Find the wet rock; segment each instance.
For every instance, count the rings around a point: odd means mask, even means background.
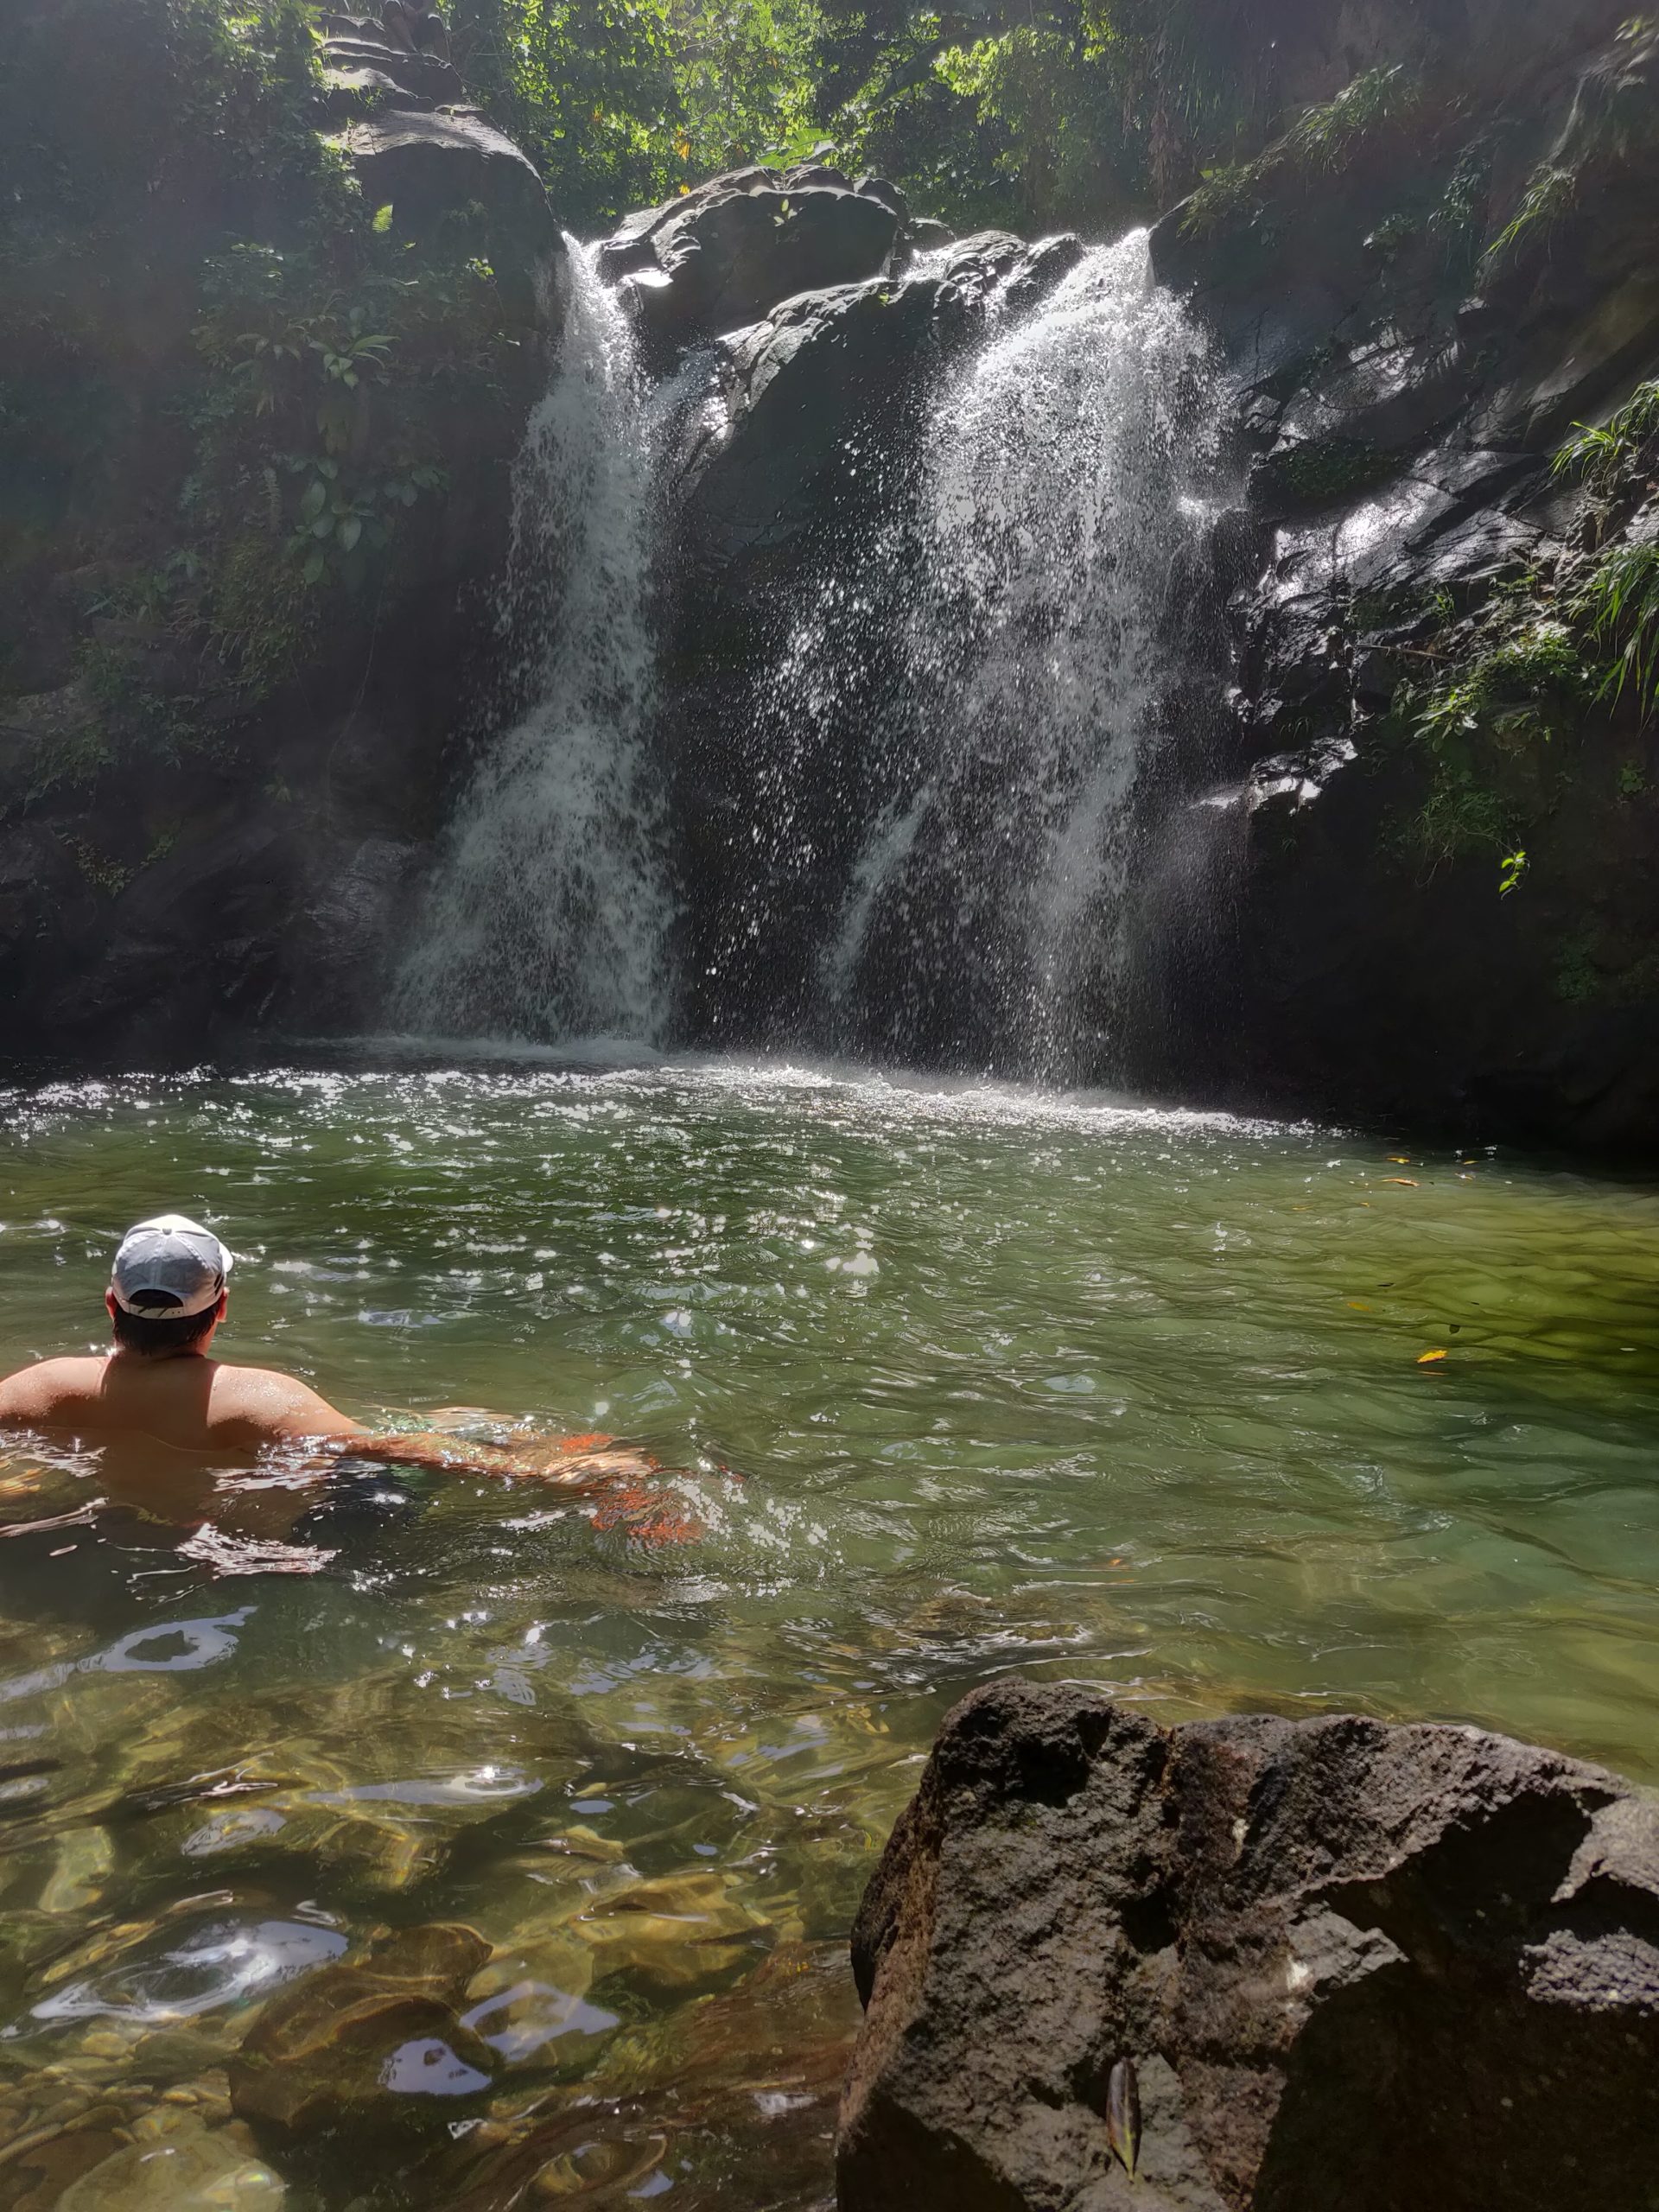
[[[474,1930],[462,1926],[433,1925],[402,1931],[381,1940],[362,1961],[324,1967],[267,2005],[228,2069],[233,2110],[275,2146],[302,2147],[340,2137],[358,2143],[441,2131],[491,2088],[500,2062],[496,2052],[457,2017],[468,1982],[489,1956],[490,1946]]]
[[[951,1714],[867,1895],[854,1932],[854,1966],[867,2013],[842,2102],[837,2166],[842,2212],[947,2201],[962,2208],[1178,2206],[1211,2212],[1408,2212],[1429,2204],[1469,2212],[1593,2212],[1654,2201],[1650,2147],[1659,2108],[1659,1808],[1605,1770],[1469,1728],[1240,1718],[1165,1729],[1085,1688],[1003,1683],[976,1692]],[[1143,2114],[1141,2178],[1133,2190],[1106,2143],[1107,2084],[1121,2058],[1136,2065]]]
[[[922,378],[983,328],[989,303],[1000,293],[1028,308],[1060,282],[1082,253],[1080,243],[1068,235],[1030,248],[1011,233],[988,232],[960,241],[944,262],[918,273],[800,294],[725,343],[715,397],[695,423],[680,467],[690,533],[705,556],[721,563],[755,551],[772,552],[804,535],[831,503],[829,484],[836,474],[862,461],[872,500],[880,498],[882,463],[902,453],[908,436],[904,410],[920,397]]]
[[[378,17],[357,19],[334,16],[325,28],[322,47],[325,86],[332,92],[341,79],[367,74],[377,79],[375,105],[418,111],[440,104],[457,104],[466,99],[462,78],[448,60],[435,54],[414,52],[390,42]]]
[[[1490,446],[1548,449],[1560,441],[1576,423],[1590,416],[1609,391],[1648,365],[1659,352],[1659,282],[1643,270],[1606,295],[1570,330],[1548,330],[1532,341],[1504,386],[1486,402],[1475,424],[1475,435]]]
[[[257,817],[212,827],[143,868],[102,908],[99,964],[60,982],[52,994],[51,1016],[70,1032],[115,1030],[140,1007],[149,1007],[163,977],[174,1014],[200,1031],[212,1026],[213,1014],[238,1006],[251,1015],[271,988],[283,919],[291,905],[295,858],[276,822]]]
[[[3,2146],[9,2154],[1,2172],[7,2212],[58,2212],[68,2190],[124,2147],[115,2131],[118,2115],[103,2123],[60,2128],[48,2126],[8,2139]]]
[[[929,252],[950,246],[957,234],[949,225],[933,218],[912,218],[908,230],[909,243],[915,252]]]
[[[656,331],[681,341],[739,330],[795,294],[823,290],[878,276],[891,262],[906,222],[903,199],[892,186],[854,188],[841,173],[821,164],[807,164],[784,173],[754,167],[719,176],[689,194],[632,217],[600,250],[598,269],[607,280],[645,277],[645,310]]]
[[[405,938],[398,925],[406,918],[429,849],[410,840],[372,836],[363,840],[327,840],[320,843],[299,893],[288,937],[288,969],[296,980],[293,1003],[281,1011],[297,1028],[350,1027],[368,1020],[381,1003]]]

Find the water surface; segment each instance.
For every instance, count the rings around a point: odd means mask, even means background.
[[[286,2176],[288,2212],[365,2202],[498,2211],[562,2199],[798,2209],[828,2199],[834,2094],[855,2018],[844,1944],[855,1901],[942,1713],[968,1688],[1004,1671],[1109,1684],[1165,1720],[1249,1707],[1478,1720],[1658,1778],[1659,1191],[1497,1154],[1428,1154],[1320,1131],[1030,1095],[717,1065],[601,1074],[478,1068],[78,1085],[9,1096],[0,1176],[0,1346],[11,1360],[96,1342],[110,1253],[130,1220],[175,1205],[210,1221],[238,1255],[226,1354],[291,1367],[353,1413],[410,1421],[442,1406],[638,1440],[672,1467],[697,1541],[588,1512],[560,1492],[373,1473],[296,1532],[319,1572],[278,1574],[129,1515],[74,1519],[99,1492],[97,1457],[13,1452],[0,1519],[44,1525],[1,1542],[0,2141],[0,2205],[149,2205],[138,2166],[213,2176],[255,2148],[229,2129],[226,2067],[266,1998],[388,1930],[464,1920],[496,1947],[468,2001],[502,2071],[422,2140],[337,2139]],[[226,2202],[281,2203],[281,2179],[249,2162]]]

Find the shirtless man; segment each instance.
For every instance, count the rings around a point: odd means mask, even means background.
[[[209,1471],[251,1467],[273,1447],[290,1446],[289,1463],[316,1472],[319,1455],[436,1468],[463,1475],[603,1482],[629,1455],[586,1450],[555,1468],[492,1447],[429,1434],[371,1432],[295,1378],[274,1370],[233,1366],[208,1356],[226,1308],[232,1255],[213,1233],[181,1216],[168,1214],[136,1225],[118,1247],[105,1300],[116,1340],[108,1355],[47,1359],[0,1380],[0,1426],[73,1435],[86,1445],[106,1446],[105,1466],[126,1500],[173,1519],[199,1516]],[[608,1440],[593,1437],[579,1444],[601,1447]]]

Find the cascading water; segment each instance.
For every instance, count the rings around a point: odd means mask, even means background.
[[[994,297],[987,332],[898,426],[866,425],[824,514],[816,582],[796,581],[777,644],[748,661],[748,705],[720,717],[730,759],[693,872],[694,1034],[794,1043],[1062,1081],[1125,1071],[1126,1010],[1157,922],[1142,926],[1158,840],[1201,771],[1202,738],[1219,696],[1206,547],[1219,416],[1205,339],[1153,275],[1144,232],[1089,252],[1034,310]],[[456,810],[417,940],[398,983],[398,1014],[429,1034],[663,1041],[676,1015],[670,780],[659,760],[652,560],[661,538],[658,468],[707,361],[652,389],[640,372],[626,312],[573,245],[561,360],[517,467],[512,552],[500,618],[522,712],[485,748]]]
[[[1089,253],[1033,316],[997,329],[947,382],[932,412],[921,454],[913,587],[901,626],[904,683],[912,711],[889,732],[881,767],[889,795],[866,836],[823,972],[843,1027],[860,1027],[860,1007],[887,996],[887,1041],[1058,1079],[1095,1071],[1111,1048],[1112,1001],[1124,977],[1136,846],[1171,720],[1171,696],[1201,569],[1208,514],[1198,489],[1216,461],[1207,343],[1173,296],[1153,282],[1144,232]]]
[[[507,688],[528,706],[482,753],[449,827],[436,880],[395,995],[398,1017],[428,1033],[551,1040],[602,1036],[658,1042],[666,1032],[673,1002],[668,949],[674,914],[660,780],[652,775],[648,741],[657,673],[652,602],[658,451],[676,398],[671,388],[652,391],[640,371],[629,320],[575,241],[567,239],[568,297],[556,366],[516,465],[511,557],[499,618],[511,657]]]
[[[1138,918],[1164,826],[1192,779],[1221,696],[1207,548],[1219,419],[1207,342],[1173,296],[1154,283],[1144,232],[1092,251],[1032,311],[993,298],[986,336],[939,378],[918,416],[905,482],[889,468],[874,512],[861,457],[817,582],[790,620],[754,690],[753,867],[724,891],[708,957],[713,1027],[741,1035],[732,1001],[775,985],[762,1033],[908,1063],[931,1062],[1059,1081],[1122,1071]],[[773,946],[771,973],[748,947]]]

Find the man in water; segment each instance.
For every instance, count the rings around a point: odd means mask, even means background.
[[[176,1522],[201,1518],[225,1470],[249,1469],[276,1452],[285,1463],[293,1518],[304,1506],[293,1494],[296,1478],[320,1472],[319,1460],[340,1456],[462,1474],[561,1479],[590,1485],[642,1465],[634,1454],[603,1452],[607,1438],[584,1438],[556,1450],[556,1467],[501,1450],[430,1433],[372,1433],[296,1379],[275,1370],[234,1366],[208,1356],[226,1309],[232,1255],[213,1233],[180,1215],[167,1215],[139,1224],[127,1233],[116,1255],[105,1304],[114,1329],[114,1348],[105,1355],[46,1359],[0,1380],[0,1426],[73,1436],[83,1446],[104,1448],[104,1472],[121,1501]]]

